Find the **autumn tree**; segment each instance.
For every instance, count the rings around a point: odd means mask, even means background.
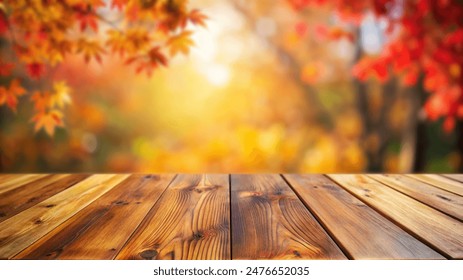
[[[443,131],[450,132],[455,130],[457,122],[463,121],[463,77],[461,70],[463,63],[463,6],[460,0],[407,0],[403,1],[393,0],[361,0],[357,1],[347,0],[336,1],[326,0],[288,0],[295,10],[300,12],[311,6],[328,5],[340,19],[339,24],[327,28],[332,39],[339,39],[338,34],[349,34],[355,40],[359,40],[358,26],[367,15],[374,15],[377,20],[386,24],[385,33],[387,40],[381,53],[375,56],[365,55],[359,51],[352,73],[361,82],[357,88],[360,103],[365,96],[362,92],[363,82],[370,78],[374,78],[382,83],[390,82],[394,77],[398,77],[401,83],[412,88],[409,99],[410,111],[404,133],[404,146],[410,150],[408,157],[414,159],[404,169],[408,171],[423,170],[423,159],[417,159],[424,155],[424,118],[433,121],[443,119]],[[459,148],[463,147],[463,133],[459,132]]]
[[[71,102],[71,89],[65,81],[51,81],[51,74],[59,69],[59,65],[66,62],[67,57],[74,55],[79,56],[87,63],[104,63],[106,56],[117,56],[124,60],[127,65],[131,65],[137,73],[145,73],[150,76],[157,67],[167,66],[170,59],[178,54],[187,54],[192,44],[190,25],[204,26],[206,17],[199,10],[188,8],[188,0],[10,0],[0,0],[0,45],[1,49],[0,64],[0,106],[7,107],[15,113],[21,96],[27,95],[34,108],[34,114],[31,118],[36,131],[43,130],[52,137],[57,127],[63,126],[63,108]]]

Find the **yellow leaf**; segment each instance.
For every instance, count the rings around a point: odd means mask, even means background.
[[[82,39],[81,38],[78,42],[77,48],[77,52],[83,54],[85,62],[88,63],[91,59],[95,59],[97,62],[101,63],[102,61],[101,55],[105,53],[104,49],[102,47],[98,41],[93,41]]]
[[[190,47],[194,45],[194,43],[192,39],[191,38],[192,32],[190,31],[185,31],[177,35],[172,37],[168,40],[167,44],[169,45],[170,51],[170,55],[173,56],[177,54],[177,53],[188,54],[189,52]]]
[[[52,107],[55,106],[62,108],[67,104],[71,104],[72,101],[70,95],[70,89],[64,81],[62,81],[54,83],[54,92],[52,96],[50,101]]]

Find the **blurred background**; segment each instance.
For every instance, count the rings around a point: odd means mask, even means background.
[[[357,37],[341,36],[335,40],[324,39],[325,28],[341,19],[327,7],[309,7],[299,12],[285,1],[197,0],[189,2],[208,16],[207,28],[193,28],[194,45],[187,56],[176,56],[167,67],[156,69],[150,77],[137,74],[117,58],[106,58],[103,64],[92,62],[87,64],[79,57],[68,57],[53,74],[53,79],[66,80],[71,90],[72,103],[64,111],[64,128],[58,128],[52,137],[41,131],[35,133],[30,121],[32,107],[28,102],[19,102],[16,114],[4,106],[0,107],[1,172],[289,172],[293,173],[342,172],[461,172],[462,156],[458,143],[462,133],[460,126],[444,132],[442,120],[429,121],[424,115],[422,107],[426,94],[420,84],[406,86],[393,76],[386,83],[371,78],[362,82],[353,77],[352,68],[363,55],[379,55],[389,39],[384,25],[372,15],[364,17],[359,25],[349,29]]]

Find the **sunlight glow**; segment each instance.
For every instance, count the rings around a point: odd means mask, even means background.
[[[227,85],[230,79],[230,72],[229,68],[223,65],[217,64],[211,64],[201,69],[201,71],[206,77],[208,81],[212,84],[216,86],[223,86]]]

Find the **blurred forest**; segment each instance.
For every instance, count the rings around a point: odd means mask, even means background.
[[[138,73],[117,56],[103,55],[101,64],[95,59],[83,59],[81,55],[70,54],[44,77],[32,81],[24,68],[15,69],[12,75],[21,80],[26,93],[19,94],[16,112],[4,104],[0,109],[0,172],[286,172],[290,173],[343,172],[463,172],[463,107],[457,104],[456,113],[450,117],[443,104],[434,102],[433,106],[445,113],[431,117],[425,101],[432,95],[425,85],[426,76],[417,72],[412,83],[404,81],[404,74],[392,71],[386,79],[379,68],[374,68],[376,75],[366,75],[358,64],[366,57],[380,57],[388,43],[401,34],[400,27],[391,30],[370,6],[356,7],[363,16],[353,21],[345,20],[337,7],[323,1],[294,1],[194,0],[187,3],[207,16],[206,27],[188,24],[193,44],[183,55],[171,57],[167,67],[158,67],[149,75]],[[69,93],[68,104],[62,108],[62,125],[47,131],[45,126],[34,131],[33,115],[37,105],[30,101],[33,92],[50,86],[53,81],[66,81]],[[460,58],[453,63],[450,72],[462,86],[463,37],[453,43]],[[11,54],[8,40],[0,37],[2,60],[17,63]],[[441,1],[451,3],[450,9],[462,11],[461,1]],[[463,101],[461,87],[452,87],[456,100]],[[12,77],[0,77],[0,85],[7,89]],[[400,4],[421,0],[391,1],[400,8]],[[440,27],[438,23],[431,23],[437,34]],[[393,61],[383,61],[383,69]],[[112,13],[109,8],[100,13]],[[463,18],[460,13],[459,25]],[[357,1],[364,3],[377,1]]]

